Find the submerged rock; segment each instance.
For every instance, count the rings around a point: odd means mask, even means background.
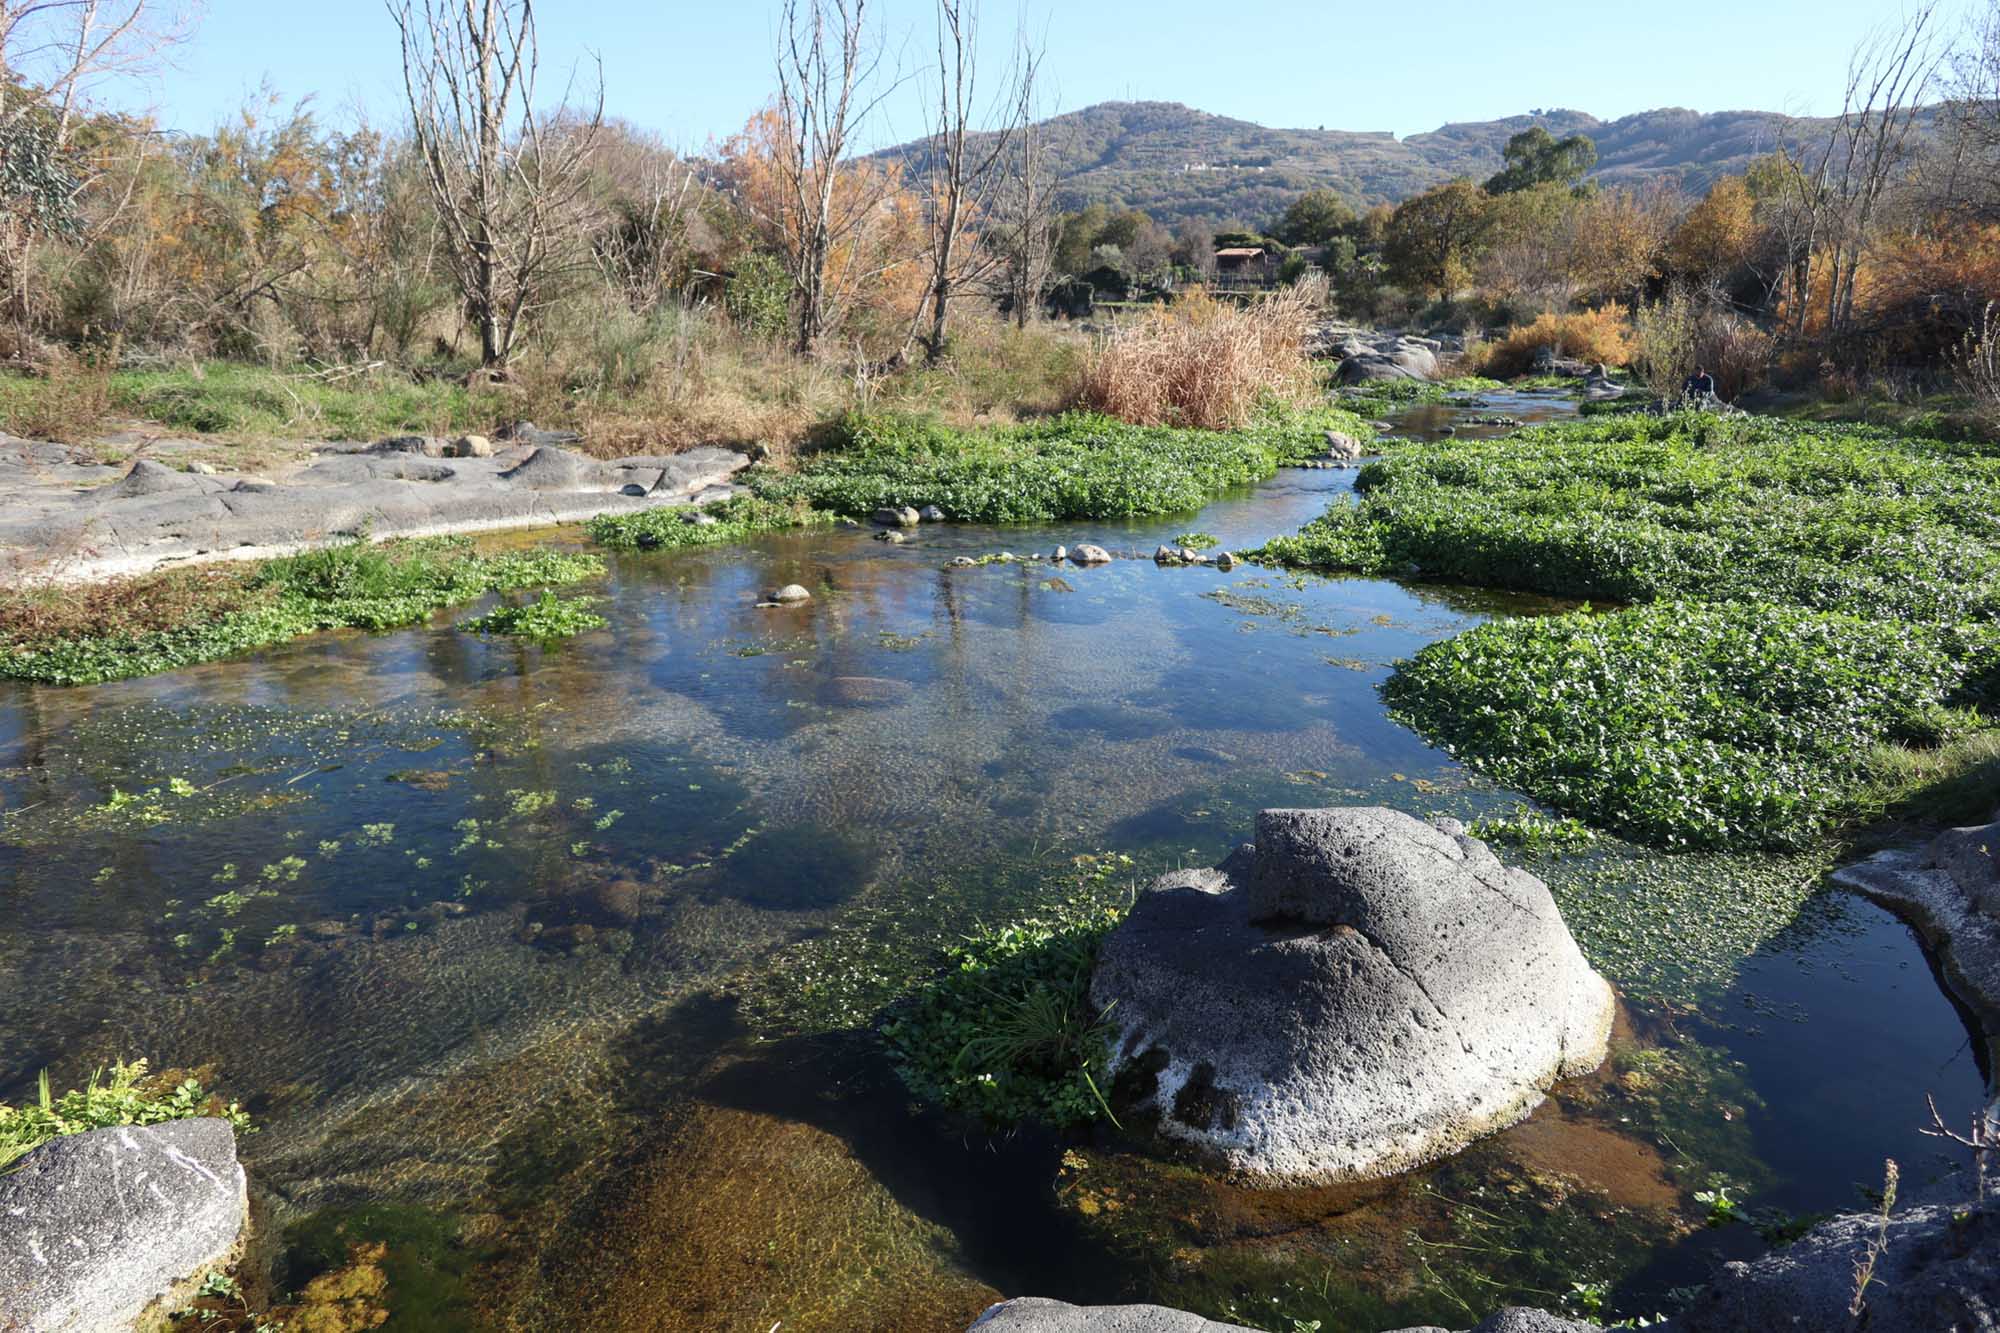
[[[1386,1176],[1435,1160],[1528,1116],[1555,1080],[1587,1073],[1603,1060],[1615,1004],[1609,985],[1587,965],[1541,880],[1504,864],[1453,820],[1432,825],[1384,808],[1265,811],[1258,819],[1256,847],[1241,849],[1216,869],[1177,872],[1160,878],[1105,941],[1092,981],[1091,997],[1116,1029],[1114,1100],[1157,1116],[1157,1132],[1250,1184],[1319,1185]]]
[[[56,1139],[27,1156],[13,1173],[0,1178],[0,1329],[99,1330],[129,1328],[156,1302],[166,1309],[186,1299],[205,1272],[233,1263],[247,1218],[246,1184],[230,1125],[219,1119],[192,1119],[145,1127],[110,1128]]]
[[[922,522],[942,522],[946,520],[946,515],[942,509],[935,505],[927,505],[918,511]]]

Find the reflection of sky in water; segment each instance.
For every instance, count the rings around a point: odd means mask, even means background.
[[[1294,471],[1179,520],[1022,530],[924,529],[900,548],[850,530],[613,561],[603,630],[551,649],[454,632],[463,610],[407,633],[323,635],[244,660],[82,691],[0,691],[0,974],[0,1090],[16,1093],[47,1063],[67,1082],[111,1054],[220,1065],[231,1089],[256,1101],[269,1128],[246,1149],[260,1174],[308,1199],[390,1192],[461,1198],[478,1184],[450,1162],[486,1150],[540,1103],[533,1086],[599,1078],[607,1046],[688,996],[871,903],[885,885],[923,881],[958,899],[969,924],[998,893],[1001,861],[1115,847],[1155,864],[1219,857],[1264,805],[1387,800],[1419,813],[1499,801],[1464,789],[1443,758],[1385,717],[1375,689],[1392,661],[1491,614],[1535,605],[1473,592],[1122,561],[1095,569],[997,565],[945,570],[952,556],[1093,542],[1137,553],[1196,529],[1238,548],[1298,527],[1351,485],[1352,472]],[[1931,1087],[1967,1103],[1979,1085],[1956,1022],[1903,929],[1858,905],[1849,924],[1770,945],[1743,969],[1760,1006],[1724,1012],[1708,1037],[1742,1060],[1769,1103],[1751,1126],[1786,1206],[1825,1208],[1907,1142],[1916,1117],[1875,1090]],[[595,923],[573,948],[529,947],[509,906],[538,919]],[[793,581],[815,591],[804,608],[757,609],[759,591]],[[644,885],[640,909],[596,907],[607,884]],[[481,1089],[478,1113],[435,1105],[461,1083]],[[96,811],[115,790],[138,797],[138,809]],[[495,1087],[503,1061],[529,1086]],[[1779,1131],[1812,1115],[1810,1134]]]

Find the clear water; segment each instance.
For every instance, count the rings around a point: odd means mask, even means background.
[[[952,557],[1096,542],[1137,553],[1196,530],[1237,549],[1296,528],[1351,484],[1351,472],[1291,471],[1177,521],[1001,530],[930,528],[899,548],[848,530],[612,561],[603,630],[549,650],[457,632],[465,610],[404,633],[327,635],[235,662],[90,689],[0,691],[0,1099],[21,1096],[44,1066],[64,1085],[115,1055],[201,1068],[258,1116],[244,1153],[278,1228],[332,1209],[415,1207],[448,1220],[451,1261],[414,1255],[392,1291],[397,1327],[960,1328],[995,1293],[1174,1301],[1263,1326],[1392,1327],[1603,1280],[1630,1313],[1760,1242],[1747,1226],[1704,1230],[1692,1193],[1720,1175],[1755,1205],[1788,1214],[1849,1206],[1893,1154],[1911,1179],[1943,1166],[1918,1131],[1927,1089],[1952,1113],[1979,1098],[1979,1060],[1908,932],[1879,910],[1837,895],[1747,921],[1690,908],[1661,887],[1704,883],[1709,904],[1761,901],[1731,886],[1794,873],[1777,863],[1672,861],[1629,851],[1545,867],[1595,959],[1627,991],[1618,1062],[1515,1129],[1441,1169],[1361,1191],[1262,1196],[1226,1191],[1098,1143],[972,1137],[910,1108],[864,1036],[873,1013],[944,939],[1034,908],[1081,853],[1123,850],[1147,871],[1219,859],[1263,806],[1366,801],[1465,815],[1510,804],[1386,718],[1376,688],[1396,658],[1494,615],[1539,613],[1552,604],[1464,590],[1153,565],[944,567]],[[1555,415],[1558,400],[1494,396],[1473,414]],[[804,608],[757,609],[760,590],[794,581],[816,592]]]

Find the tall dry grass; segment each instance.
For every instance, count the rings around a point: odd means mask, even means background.
[[[1595,310],[1565,313],[1544,313],[1528,324],[1514,328],[1504,338],[1480,347],[1476,372],[1503,380],[1532,371],[1543,353],[1593,364],[1624,366],[1634,353],[1629,326],[1621,312],[1609,306]]]
[[[1112,334],[1090,357],[1084,369],[1081,401],[1093,410],[1137,424],[1186,426],[1221,430],[1241,428],[1264,398],[1304,404],[1317,396],[1316,375],[1304,347],[1316,309],[1313,291],[1288,288],[1242,306],[1196,291]]]

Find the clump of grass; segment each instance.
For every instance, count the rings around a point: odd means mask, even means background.
[[[880,1031],[901,1077],[916,1096],[998,1128],[1036,1120],[1062,1129],[1110,1115],[1103,1098],[1112,1030],[1088,999],[1090,976],[1102,938],[1122,913],[1101,908],[1027,920],[978,934],[945,950],[939,972],[893,1012]]]
[[[88,684],[161,672],[244,652],[334,627],[381,630],[413,623],[443,607],[473,601],[491,591],[568,584],[604,573],[602,561],[593,555],[542,550],[485,555],[475,553],[469,540],[446,538],[372,546],[359,541],[265,562],[252,570],[207,576],[130,580],[96,602],[108,616],[95,624],[51,610],[47,593],[10,594],[0,609],[0,676],[60,685]],[[179,613],[170,619],[143,604],[154,589],[166,589]]]
[[[586,528],[593,541],[603,546],[627,550],[657,550],[721,544],[743,540],[758,534],[832,523],[833,515],[815,510],[801,498],[768,499],[752,495],[740,496],[700,508],[654,508],[626,514],[601,515],[589,521]],[[702,523],[704,517],[715,521]]]
[[[53,1098],[45,1070],[41,1077],[37,1102],[19,1107],[0,1106],[0,1172],[6,1171],[35,1149],[56,1138],[114,1126],[149,1125],[210,1115],[225,1119],[240,1133],[252,1130],[249,1118],[236,1103],[222,1104],[192,1078],[170,1085],[148,1077],[147,1062],[115,1063],[106,1078],[104,1071],[95,1072],[84,1087]]]
[[[1484,374],[1506,379],[1531,371],[1542,354],[1616,367],[1625,366],[1634,355],[1630,325],[1620,308],[1609,306],[1597,310],[1562,313],[1544,312],[1533,321],[1510,330],[1504,338],[1483,347],[1478,367]]]
[[[1304,346],[1314,312],[1305,294],[1292,287],[1248,305],[1239,305],[1195,292],[1117,331],[1096,351],[1084,369],[1081,402],[1091,410],[1135,424],[1188,426],[1226,431],[1244,426],[1266,400],[1301,406],[1317,397],[1317,377]]]
[[[461,628],[483,634],[512,636],[544,641],[566,638],[606,626],[607,621],[590,609],[602,599],[587,597],[559,598],[551,591],[544,591],[539,599],[525,604],[500,607],[464,623]]]

